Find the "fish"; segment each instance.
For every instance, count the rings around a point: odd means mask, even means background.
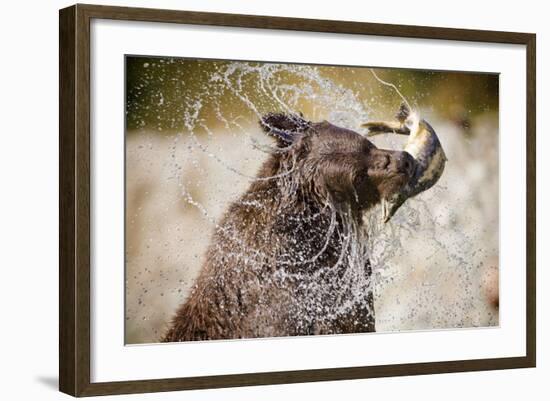
[[[402,103],[394,121],[375,121],[362,124],[369,131],[367,136],[371,136],[388,133],[407,135],[408,139],[403,150],[411,155],[416,160],[416,166],[409,181],[396,193],[387,199],[382,199],[382,219],[384,223],[388,223],[403,203],[407,200],[433,187],[441,178],[448,160],[440,141],[433,127],[425,120],[420,117],[418,112],[410,109],[408,105]]]

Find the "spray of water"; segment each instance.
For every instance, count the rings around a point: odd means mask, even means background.
[[[411,106],[407,99],[405,97],[393,83],[390,83],[381,79],[372,68],[370,70],[375,79],[382,84],[391,88],[398,94],[401,99],[407,106],[409,110],[412,110]]]

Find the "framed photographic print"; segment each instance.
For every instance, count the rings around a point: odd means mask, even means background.
[[[76,396],[84,396],[532,367],[536,366],[535,269],[535,34],[83,5],[60,10],[60,391]]]

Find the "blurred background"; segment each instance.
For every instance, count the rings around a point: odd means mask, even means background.
[[[228,205],[246,189],[259,166],[266,158],[265,147],[271,143],[256,123],[262,114],[274,111],[302,112],[307,120],[326,120],[364,134],[361,124],[370,120],[391,120],[402,100],[395,90],[377,80],[369,67],[322,66],[127,56],[126,61],[126,303],[125,342],[129,344],[158,342],[178,305],[184,301],[200,267],[214,225]],[[380,224],[380,211],[375,209],[366,216],[370,233],[371,260],[376,277],[375,302],[377,332],[498,326],[499,177],[498,172],[498,75],[488,74],[375,68],[374,72],[384,81],[392,83],[436,130],[449,160],[442,178],[435,187],[406,202],[388,225]],[[407,139],[393,134],[371,138],[378,147],[401,149]]]

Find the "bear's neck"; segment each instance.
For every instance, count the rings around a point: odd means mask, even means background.
[[[303,218],[309,221],[315,216],[324,216],[323,219],[334,218],[341,222],[352,224],[358,227],[362,226],[362,217],[363,211],[358,208],[356,204],[344,203],[336,203],[320,196],[315,190],[311,182],[305,182],[300,173],[301,165],[293,165],[282,155],[272,155],[263,165],[257,175],[256,179],[252,184],[244,197],[264,202],[264,210],[269,213],[275,213],[295,218]]]
[[[361,248],[365,242],[361,213],[351,208],[320,201],[298,182],[294,182],[284,175],[284,170],[277,168],[276,159],[262,168],[257,179],[229,213],[234,224],[247,228],[239,233],[239,241],[245,241],[251,249],[262,249],[263,256],[275,261],[277,265],[294,271],[315,270],[338,265],[343,269],[349,267],[350,263],[363,265],[365,252]]]

